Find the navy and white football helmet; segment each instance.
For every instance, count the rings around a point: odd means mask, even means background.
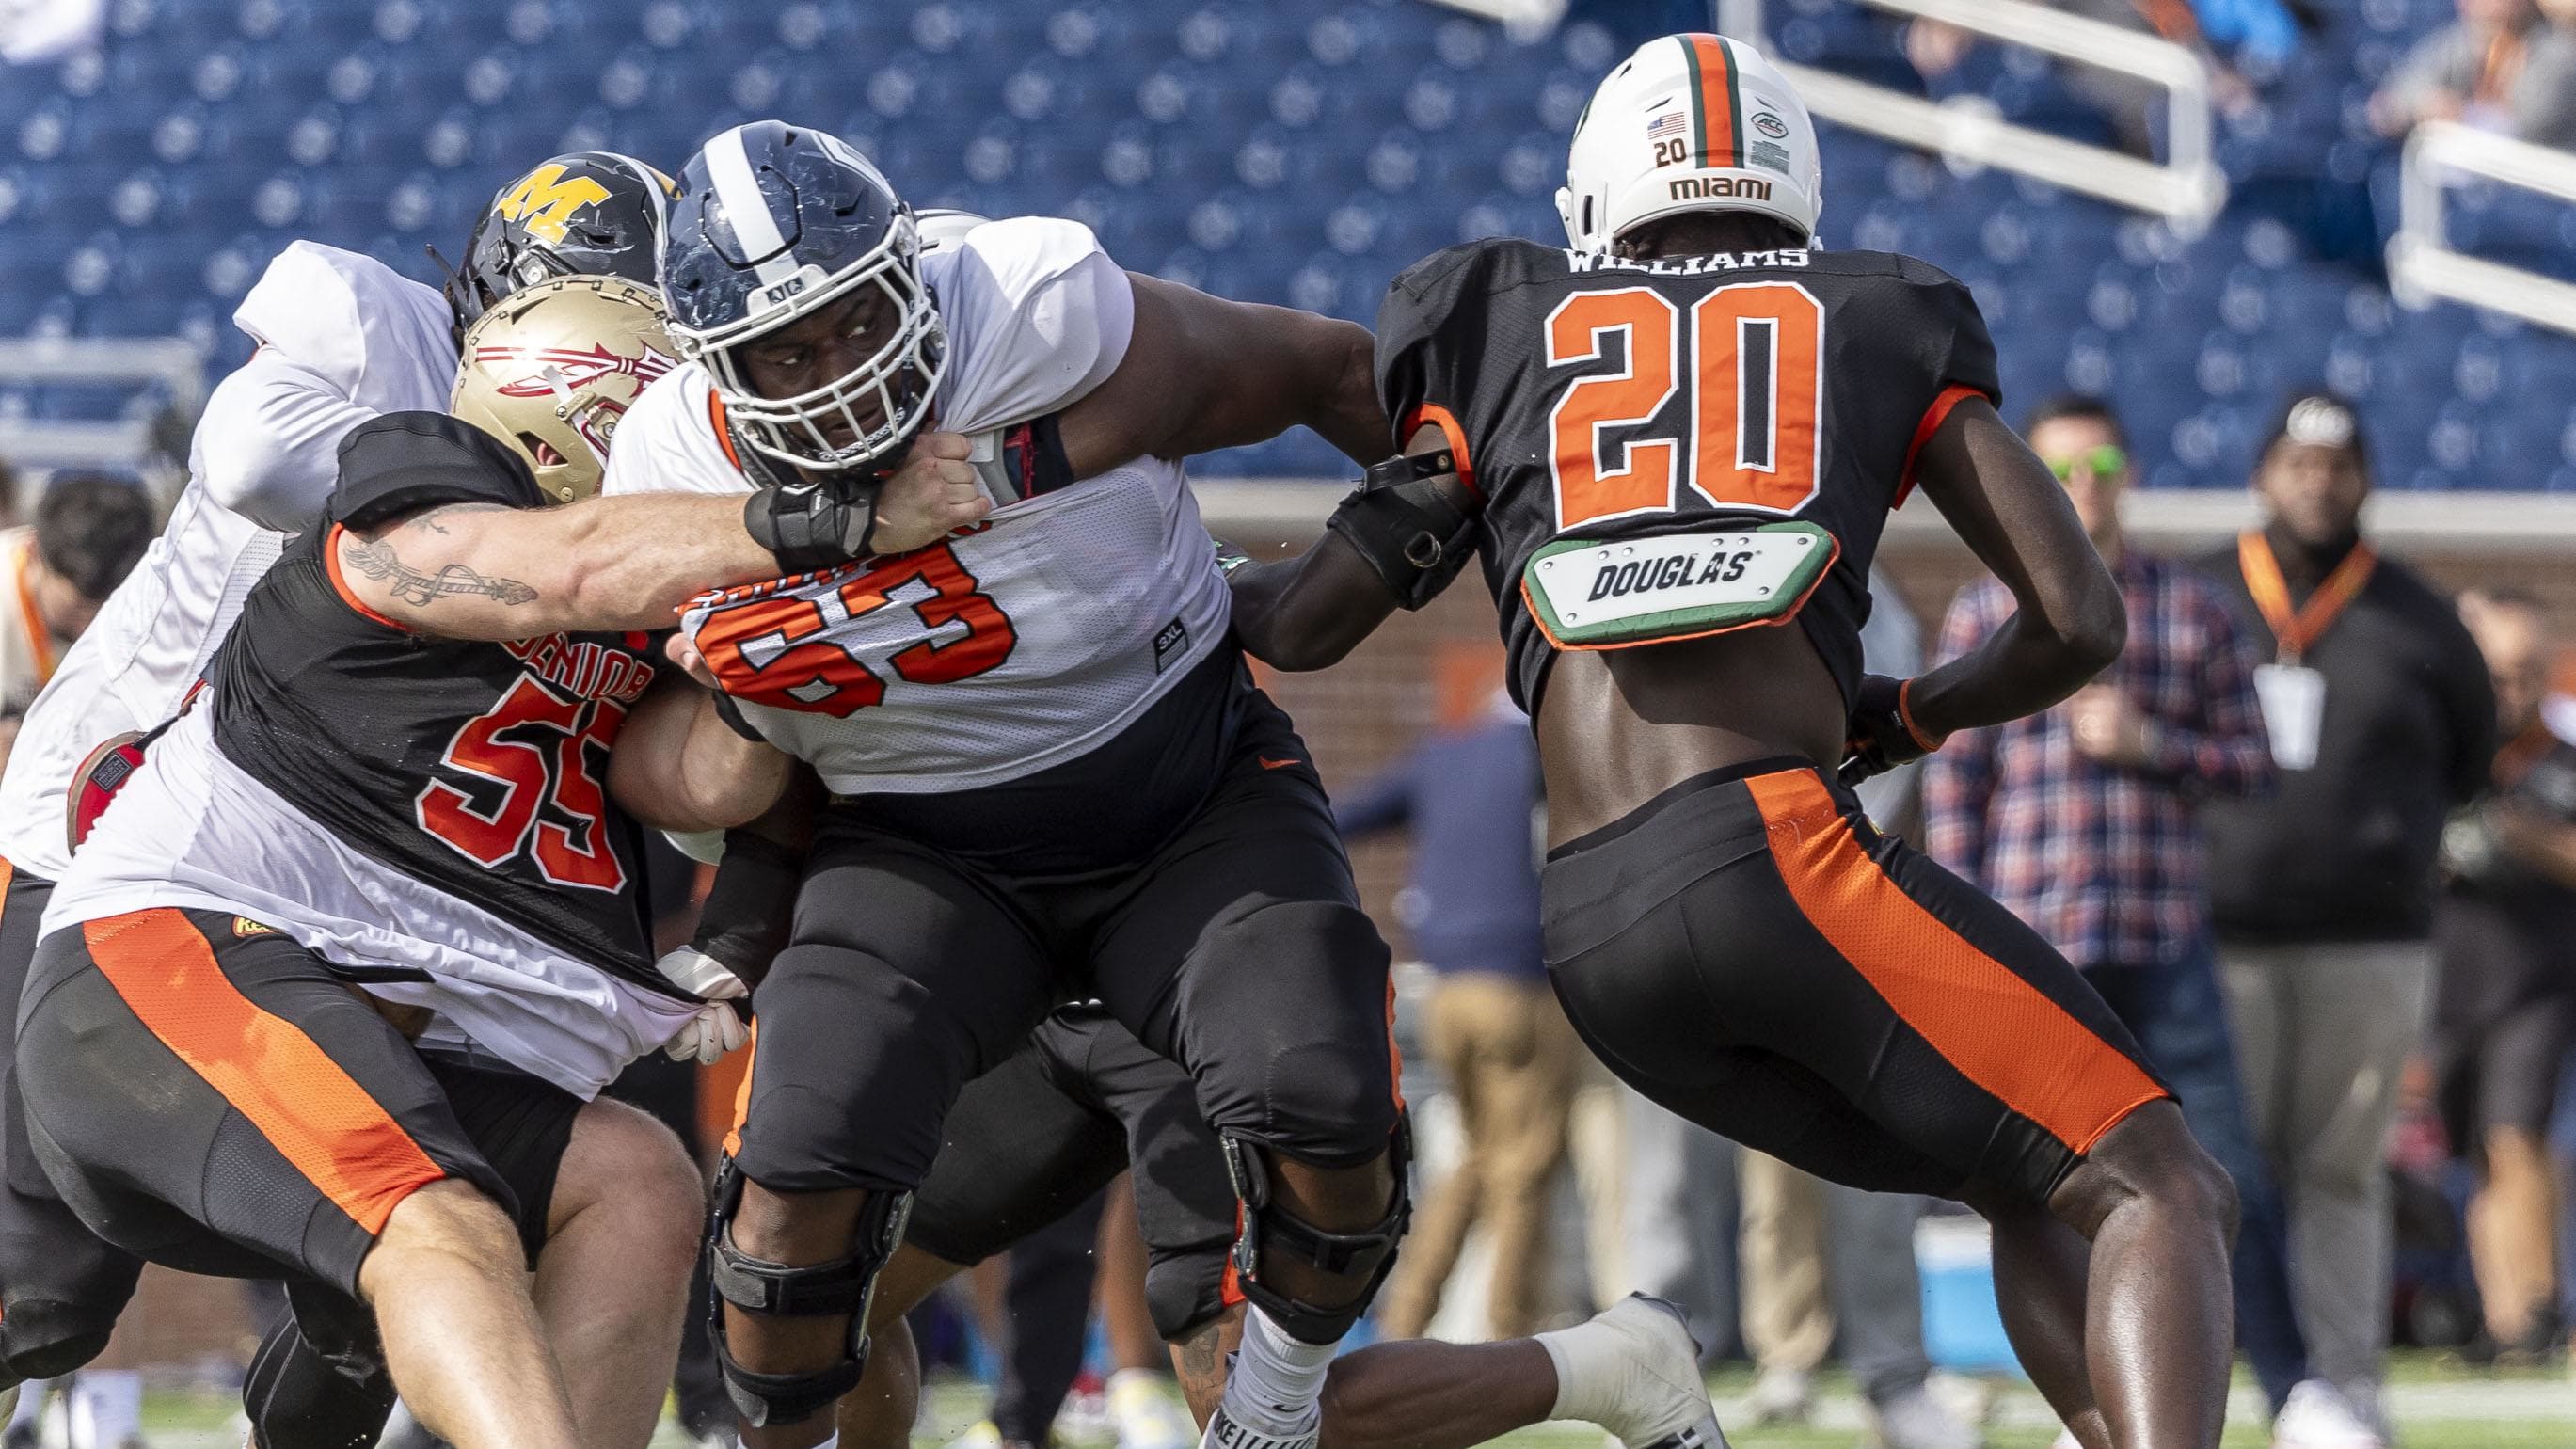
[[[945,356],[946,334],[920,269],[921,241],[915,216],[873,164],[848,144],[819,130],[768,120],[735,127],[712,138],[685,166],[667,228],[660,275],[670,313],[670,336],[684,356],[705,365],[740,443],[767,459],[814,473],[889,466],[931,415]],[[882,289],[896,323],[871,356],[834,381],[795,396],[771,399],[751,389],[737,349],[868,287]],[[829,431],[838,423],[851,439],[835,445]]]

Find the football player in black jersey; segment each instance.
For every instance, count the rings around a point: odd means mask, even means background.
[[[243,547],[225,533],[245,521],[291,532],[308,526],[321,498],[314,481],[360,397],[398,390],[399,384],[371,380],[372,392],[344,394],[325,372],[301,367],[297,344],[266,336],[246,315],[241,324],[263,343],[263,363],[228,380],[209,402],[189,504],[176,509],[157,554],[176,559],[133,586],[162,590],[151,605],[157,638],[185,640],[220,614],[224,595],[235,598],[274,551]],[[578,272],[651,284],[669,178],[641,162],[603,152],[551,156],[497,191],[467,241],[465,272],[447,289],[454,336],[519,286]],[[106,1345],[139,1263],[95,1240],[53,1195],[15,1130],[0,1171],[0,1383],[0,1412],[21,1378],[49,1378],[88,1365]],[[453,345],[379,307],[378,293],[302,300],[368,335],[350,342],[358,357],[391,355],[379,375],[439,377],[453,369]],[[20,858],[0,863],[8,884],[0,915],[0,1008],[13,1018],[54,874]],[[74,835],[142,755],[132,738],[106,739],[130,721],[101,723],[77,708],[46,717],[56,729],[68,719],[88,735],[71,752],[98,746],[77,778],[71,821]],[[131,661],[113,668],[129,705],[179,683]],[[0,1096],[5,1096],[9,1043],[0,1038]],[[408,356],[415,339],[442,356]],[[15,1118],[15,1104],[0,1100],[0,1119]]]
[[[1997,1286],[2013,1341],[2045,1394],[2086,1449],[2215,1445],[2228,1377],[2233,1192],[2117,1021],[2071,967],[2009,913],[1867,821],[1847,784],[1935,749],[1950,732],[2018,717],[2062,699],[2118,655],[2126,627],[2119,594],[2050,474],[1997,418],[1993,351],[1973,301],[1957,281],[1909,257],[1811,249],[1821,178],[1811,126],[1795,93],[1753,50],[1713,35],[1676,35],[1645,44],[1604,81],[1576,132],[1561,206],[1573,246],[1478,242],[1433,255],[1398,278],[1379,317],[1379,388],[1409,456],[1379,466],[1302,559],[1235,570],[1236,624],[1253,654],[1288,669],[1328,665],[1399,605],[1418,607],[1480,553],[1547,771],[1552,846],[1545,874],[1547,956],[1561,1000],[1595,1052],[1641,1092],[1689,1118],[1814,1172],[1864,1188],[1963,1197],[1995,1224]],[[1918,485],[2017,599],[2018,616],[1980,651],[1909,682],[1861,675],[1857,634],[1884,514]]]
[[[577,277],[521,290],[469,331],[455,416],[391,413],[350,434],[323,524],[295,541],[252,592],[193,709],[161,735],[57,886],[27,987],[16,1072],[35,1156],[87,1227],[124,1251],[198,1272],[290,1279],[303,1326],[340,1335],[323,1349],[384,1364],[420,1419],[459,1447],[644,1443],[668,1380],[703,1195],[668,1132],[590,1094],[639,1051],[728,1029],[730,1007],[692,999],[655,970],[644,932],[638,821],[696,830],[734,824],[768,803],[785,764],[720,723],[707,700],[656,664],[651,634],[696,590],[777,575],[783,529],[806,551],[859,532],[840,500],[586,499],[621,411],[666,353],[654,294],[621,279]],[[928,542],[982,511],[970,467],[921,453],[873,501],[875,537]],[[541,1250],[575,1233],[613,1255],[613,1281],[565,1282]],[[296,1424],[261,1426],[262,1442],[319,1442]]]

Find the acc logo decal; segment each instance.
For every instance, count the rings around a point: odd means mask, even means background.
[[[552,245],[563,243],[571,217],[583,207],[608,200],[608,189],[590,177],[564,178],[564,166],[550,163],[531,172],[497,202],[495,208],[506,219],[523,222],[529,234]]]
[[[1775,139],[1784,138],[1788,133],[1788,127],[1781,118],[1771,112],[1760,112],[1753,119],[1752,125],[1762,133]]]

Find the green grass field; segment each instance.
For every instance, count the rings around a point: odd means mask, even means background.
[[[2559,1372],[2521,1371],[2474,1373],[2426,1355],[2407,1355],[2396,1363],[2392,1396],[2400,1411],[2400,1449],[2576,1449],[2576,1381]],[[151,1449],[238,1449],[242,1436],[236,1403],[230,1395],[202,1392],[155,1392],[146,1406]],[[1726,1429],[1734,1449],[1856,1449],[1874,1443],[1845,1381],[1826,1380],[1818,1425],[1794,1428]],[[2057,1431],[2035,1393],[2020,1385],[2001,1389],[1989,1430],[1989,1449],[2046,1449]],[[935,1380],[927,1412],[914,1441],[922,1449],[936,1449],[983,1415],[987,1391],[970,1380]],[[1569,1425],[1537,1427],[1498,1441],[1512,1449],[1602,1449],[1598,1433]],[[2242,1377],[2223,1449],[2266,1449],[2270,1440]],[[1711,1378],[1723,1424],[1733,1403],[1751,1387],[1749,1373],[1731,1368]],[[688,1441],[667,1423],[653,1449],[687,1449]],[[1063,1449],[1106,1449],[1106,1440],[1068,1438]]]

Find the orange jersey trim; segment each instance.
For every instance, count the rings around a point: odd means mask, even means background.
[[[744,471],[731,435],[727,415],[721,396],[711,387],[708,400],[709,418],[717,440],[729,462],[739,471]]]
[[[177,909],[149,909],[85,923],[81,928],[91,959],[148,1030],[249,1120],[295,1169],[367,1232],[380,1234],[394,1207],[410,1193],[447,1175],[376,1101],[304,1032],[247,999],[221,969],[206,938]]]
[[[1757,776],[1745,782],[1768,827],[1770,849],[1780,874],[1807,920],[1941,1056],[1971,1081],[2081,1155],[2137,1108],[2170,1095],[2139,1067],[2013,971],[1972,944],[1903,891],[1869,856],[1822,781],[1806,770]]]
[[[334,524],[323,546],[326,573],[335,591],[344,604],[355,612],[379,624],[406,632],[412,632],[408,626],[382,613],[365,602],[350,586],[344,577],[341,559],[341,545],[346,533],[344,526]]]
[[[1451,411],[1438,404],[1425,402],[1417,405],[1404,416],[1400,429],[1404,445],[1409,447],[1413,436],[1426,424],[1437,426],[1454,458],[1456,476],[1480,502],[1484,499],[1484,493],[1476,481],[1464,430]]]
[[[1921,450],[1939,431],[1957,405],[1970,398],[1983,398],[1987,396],[1982,390],[1954,383],[1943,389],[1928,408],[1919,422],[1907,449],[1900,476],[1899,488],[1890,505],[1891,511],[1905,502],[1915,487],[1917,462]]]

